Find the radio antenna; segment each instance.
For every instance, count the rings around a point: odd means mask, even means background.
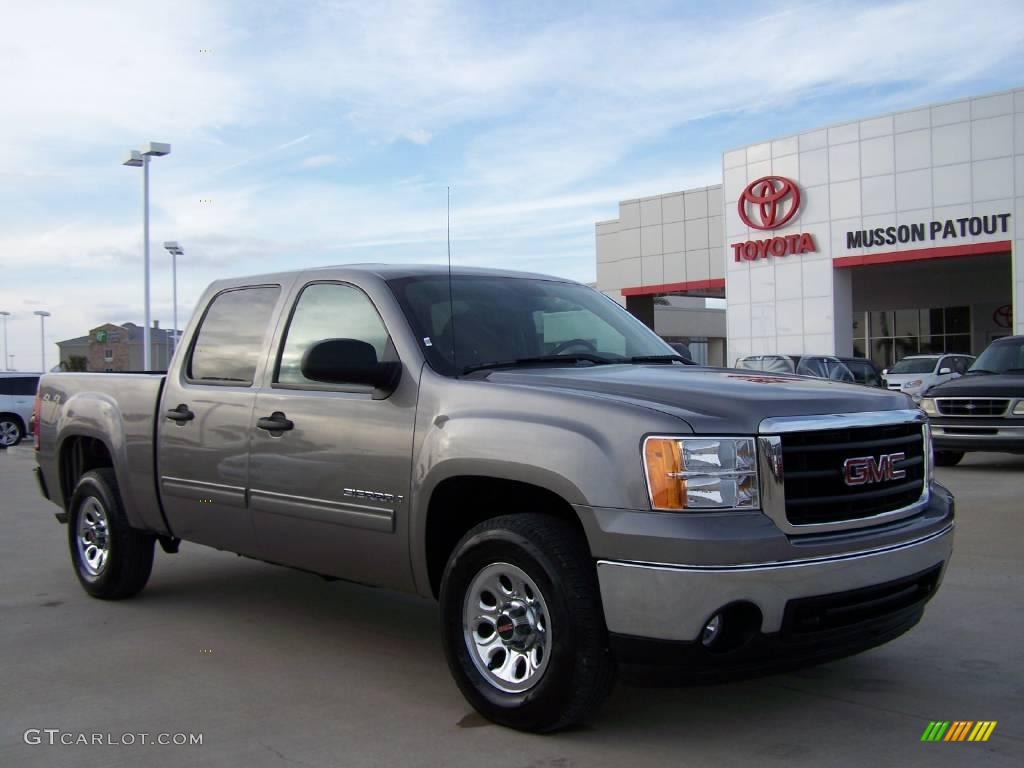
[[[449,319],[452,350],[452,363],[456,370],[456,375],[458,375],[458,369],[456,357],[455,330],[455,316],[453,294],[452,265],[451,254],[451,203],[450,184],[447,188],[446,224],[447,246],[448,280],[450,312]]]

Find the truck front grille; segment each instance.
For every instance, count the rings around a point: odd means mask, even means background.
[[[782,436],[782,451],[786,517],[791,525],[813,525],[860,519],[905,508],[922,498],[925,473],[924,437],[921,423],[900,423],[890,425],[787,433]],[[850,473],[855,483],[860,475],[867,478],[862,484],[849,484],[845,463],[852,459],[861,459],[859,467]],[[885,473],[885,467],[890,463],[894,473]],[[903,454],[902,458],[886,459],[894,454]]]
[[[1000,417],[1005,415],[1011,400],[1002,398],[936,398],[936,404],[939,414],[946,416],[982,417]]]

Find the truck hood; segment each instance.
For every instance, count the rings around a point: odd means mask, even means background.
[[[586,367],[507,369],[490,372],[486,380],[498,384],[557,389],[594,397],[606,397],[661,411],[685,420],[697,433],[755,434],[762,419],[773,417],[830,414],[893,410],[915,407],[907,395],[880,389],[783,374],[662,364],[658,365],[603,365]]]
[[[1024,397],[1024,375],[1016,374],[972,374],[931,387],[925,394],[929,397]]]

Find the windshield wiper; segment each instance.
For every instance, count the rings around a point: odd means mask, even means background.
[[[973,368],[967,371],[967,375],[974,374],[994,374],[995,372],[985,369],[977,368]]]
[[[571,363],[588,362],[595,365],[615,363],[621,361],[599,355],[586,353],[576,353],[565,355],[545,355],[526,357],[509,360],[488,362],[464,367],[461,371],[461,375],[477,371],[497,368],[546,363]]]
[[[629,363],[671,363],[676,361],[681,362],[687,365],[698,365],[694,361],[677,354],[667,354],[663,355],[653,355],[633,356],[627,359]]]

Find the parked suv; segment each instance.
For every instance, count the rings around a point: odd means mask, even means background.
[[[12,447],[18,444],[27,432],[28,425],[32,414],[34,399],[41,374],[16,372],[2,372],[0,376],[0,447]]]
[[[905,357],[890,369],[882,371],[888,390],[901,391],[912,396],[916,401],[920,401],[922,395],[932,386],[940,384],[965,374],[975,360],[973,356],[958,354],[925,354]]]
[[[844,382],[855,382],[856,378],[848,367],[836,357],[821,355],[800,355],[769,354],[765,355],[753,355],[738,359],[736,368],[764,371],[774,373],[785,373]]]
[[[1024,336],[1012,336],[994,341],[976,360],[964,376],[929,388],[921,401],[921,407],[928,416],[935,450],[936,465],[947,466],[957,465],[967,451],[983,451],[1024,453]]]

